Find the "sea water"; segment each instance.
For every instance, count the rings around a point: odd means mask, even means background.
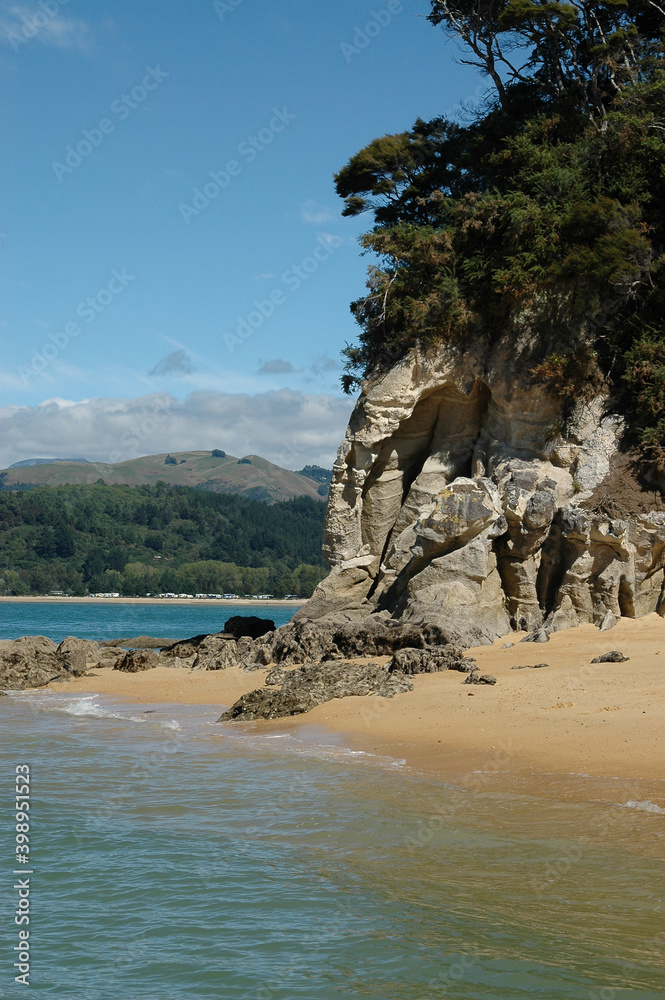
[[[289,621],[300,604],[253,606],[229,603],[189,604],[137,604],[110,599],[103,603],[37,602],[0,602],[0,639],[15,639],[24,635],[43,635],[57,642],[70,635],[93,640],[103,640],[147,635],[158,638],[181,639],[196,635],[221,631],[228,618],[235,615],[252,615],[273,620],[277,627]]]
[[[228,1000],[338,1000],[536,999],[543,1000],[654,1000],[665,997],[665,814],[656,802],[627,796],[623,784],[615,802],[575,802],[503,793],[477,782],[471,792],[451,781],[426,779],[386,753],[364,753],[311,731],[269,731],[259,725],[217,724],[220,706],[136,705],[100,696],[38,691],[0,697],[3,892],[0,996],[57,997],[69,1000]],[[27,876],[15,876],[13,815],[16,766],[30,767],[30,986],[14,984],[18,881]]]

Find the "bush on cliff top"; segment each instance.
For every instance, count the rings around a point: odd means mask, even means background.
[[[564,399],[606,382],[644,450],[665,470],[665,198],[665,74],[662,61],[665,5],[650,0],[566,3],[524,0],[432,0],[430,20],[460,38],[471,61],[493,81],[484,109],[467,125],[440,118],[416,122],[411,131],[374,140],[336,175],[337,192],[345,199],[345,216],[373,211],[375,224],[361,242],[379,261],[369,269],[368,293],[350,307],[361,327],[359,344],[347,348],[343,388],[350,392],[364,377],[392,363],[417,342],[500,336],[528,309],[546,323],[562,345],[555,355],[545,351],[531,372]]]

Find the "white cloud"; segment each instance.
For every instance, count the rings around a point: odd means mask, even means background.
[[[257,454],[285,467],[296,469],[310,463],[330,467],[349,418],[352,401],[330,395],[316,395],[284,389],[255,395],[195,392],[182,401],[162,392],[131,399],[96,398],[80,402],[56,398],[33,407],[15,406],[0,408],[0,468],[33,457],[79,455],[90,460],[104,463],[169,451],[220,449],[236,455]]]
[[[301,204],[300,208],[302,221],[318,225],[330,220],[333,217],[331,211],[325,206],[321,205],[313,200],[309,200]]]
[[[33,5],[7,0],[0,0],[0,42],[19,52],[23,46],[33,42],[66,50],[90,51],[92,44],[92,33],[86,22],[80,19],[68,17],[64,15],[57,0],[51,0],[48,6]]]

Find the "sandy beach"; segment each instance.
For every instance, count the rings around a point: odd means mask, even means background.
[[[520,643],[523,633],[505,636],[491,645],[468,650],[482,670],[497,677],[496,686],[464,685],[464,675],[454,671],[414,677],[414,691],[391,698],[351,698],[329,702],[300,717],[248,724],[269,731],[297,731],[401,758],[417,771],[470,782],[480,773],[492,775],[493,786],[520,788],[537,786],[544,794],[549,786],[561,787],[562,776],[581,775],[627,782],[635,797],[648,798],[665,808],[665,621],[655,614],[636,620],[623,618],[612,631],[602,633],[590,625],[554,634],[547,644]],[[96,669],[93,675],[49,685],[53,691],[96,693],[152,703],[172,702],[226,706],[264,682],[265,670],[247,673],[234,668],[225,671],[203,672],[160,667],[137,675]],[[626,663],[590,664],[593,657],[617,649],[630,658]],[[501,649],[507,641],[516,645]]]
[[[271,606],[288,607],[296,609],[305,603],[305,599],[290,600],[280,599],[241,599],[235,600],[211,598],[152,598],[144,597],[136,598],[126,597],[116,598],[48,596],[28,597],[0,596],[0,603],[43,603],[56,604],[60,603],[87,604],[104,604],[112,606],[117,604],[154,605],[207,605],[231,607],[267,607]]]

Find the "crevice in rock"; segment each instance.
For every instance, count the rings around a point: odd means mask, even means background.
[[[384,441],[363,486],[363,509],[361,522],[362,542],[367,545],[372,553],[384,557],[394,527],[413,483],[417,478],[430,454],[433,437],[438,422],[441,403],[445,395],[445,386],[424,395],[419,399],[408,418],[401,422],[393,434]]]
[[[620,583],[618,595],[619,606],[622,617],[636,618],[635,610],[633,590],[626,577],[622,577]]]
[[[563,536],[561,527],[556,517],[541,548],[541,558],[536,579],[536,591],[540,607],[546,617],[554,610],[556,605],[557,595],[568,567],[565,563],[564,554],[562,550]]]

